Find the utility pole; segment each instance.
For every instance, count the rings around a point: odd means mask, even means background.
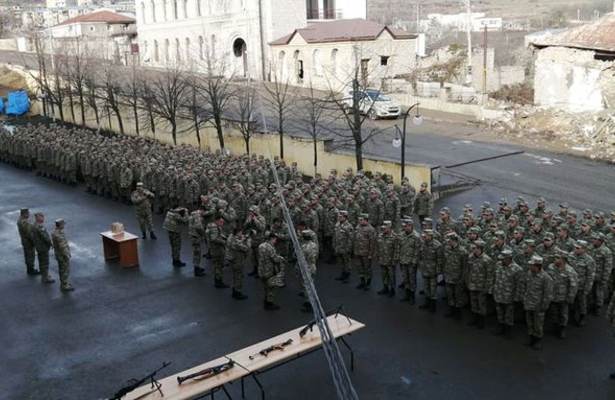
[[[487,53],[488,45],[487,47],[488,35],[488,28],[485,24],[484,29],[483,52],[483,103],[486,103],[487,99]]]
[[[468,46],[467,52],[468,60],[467,79],[467,83],[470,84],[472,83],[472,17],[471,4],[471,0],[463,0],[465,1],[467,16],[466,24],[467,40],[467,48]]]

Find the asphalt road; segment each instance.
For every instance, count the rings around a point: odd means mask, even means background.
[[[0,271],[0,291],[2,295],[0,341],[0,399],[99,399],[111,395],[130,378],[137,378],[166,361],[174,362],[162,375],[174,373],[304,324],[310,317],[299,312],[298,280],[290,273],[289,286],[279,292],[280,311],[271,313],[262,310],[262,289],[256,280],[246,277],[246,293],[251,297],[241,304],[231,299],[229,290],[215,290],[209,265],[207,278],[195,279],[188,268],[178,271],[171,268],[168,239],[161,231],[161,217],[154,218],[160,240],[139,242],[141,268],[126,270],[103,261],[99,232],[107,229],[113,221],[122,221],[129,232],[137,230],[132,208],[84,193],[82,188],[70,187],[0,164]],[[615,342],[602,318],[591,318],[585,329],[570,328],[568,339],[562,341],[547,335],[542,353],[524,347],[524,326],[515,327],[513,339],[505,340],[445,318],[442,302],[437,315],[429,315],[396,299],[380,298],[373,290],[367,294],[333,280],[338,268],[321,263],[316,284],[326,309],[343,303],[349,315],[368,326],[348,339],[356,355],[356,369],[351,376],[361,399],[468,399],[535,400],[548,398],[605,400],[615,398],[615,384],[606,377],[615,367]],[[77,291],[63,295],[56,284],[44,287],[37,278],[26,277],[15,223],[21,206],[47,213],[49,229],[54,218],[65,217],[72,253],[72,282]],[[319,352],[260,376],[270,399],[335,399],[335,394],[323,353]],[[477,208],[484,199],[494,201],[507,191],[488,185],[439,201],[457,210],[462,202],[471,202]],[[247,384],[247,398],[258,398],[256,387]],[[190,247],[185,239],[183,247],[183,260],[190,260]],[[239,385],[229,387],[233,396],[239,396]],[[52,260],[52,273],[57,275],[57,266]],[[487,327],[494,328],[493,317]]]

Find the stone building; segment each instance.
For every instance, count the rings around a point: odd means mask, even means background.
[[[294,30],[290,33],[270,43],[272,54],[272,69],[279,79],[298,86],[311,86],[317,89],[327,90],[331,89],[340,90],[349,85],[356,71],[364,86],[380,87],[382,80],[411,72],[416,64],[416,35],[377,23],[360,19],[313,23],[304,28]]]
[[[228,76],[251,77],[257,79],[267,79],[269,75],[269,48],[268,43],[299,27],[305,27],[307,18],[306,0],[136,0],[137,21],[141,63],[146,66],[162,66],[172,64],[182,65],[204,70],[208,61],[223,69],[222,73]]]
[[[615,13],[611,13],[592,23],[576,27],[551,36],[537,39],[530,43],[536,49],[534,86],[535,92],[534,101],[536,105],[561,109],[572,112],[597,111],[615,107]]]

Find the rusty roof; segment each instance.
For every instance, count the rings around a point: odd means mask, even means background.
[[[569,29],[559,34],[554,35],[532,43],[536,47],[566,47],[607,52],[615,52],[615,13],[610,13],[594,22]]]
[[[272,45],[284,45],[290,43],[293,37],[298,34],[309,44],[320,43],[357,41],[373,40],[379,37],[384,31],[388,31],[394,39],[413,39],[418,36],[405,31],[391,28],[385,25],[374,22],[361,19],[349,19],[347,20],[341,20],[312,23],[305,28],[297,29],[291,33],[270,43]]]
[[[97,23],[120,24],[129,24],[137,22],[135,19],[122,14],[117,13],[112,11],[102,10],[70,18],[55,26],[59,26],[66,25],[76,23]]]

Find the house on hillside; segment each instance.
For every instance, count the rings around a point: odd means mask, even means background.
[[[531,40],[530,45],[536,50],[534,87],[535,91],[534,101],[536,105],[553,108],[557,108],[572,112],[597,111],[615,107],[615,13],[611,13],[592,23],[572,28],[560,33]]]
[[[132,56],[137,57],[138,49],[136,42],[136,20],[131,17],[108,10],[101,10],[71,18],[59,24],[44,30],[42,35],[45,47],[51,46],[51,52],[70,52],[79,44],[79,51],[92,52],[98,57],[112,60],[117,63],[127,64],[132,62]]]
[[[272,70],[280,81],[288,81],[294,85],[326,90],[330,89],[339,90],[349,85],[355,72],[358,72],[363,85],[379,87],[384,79],[411,72],[416,64],[417,35],[396,29],[374,22],[358,19],[312,23],[305,28],[296,29],[289,34],[269,43],[272,56],[271,62]]]

